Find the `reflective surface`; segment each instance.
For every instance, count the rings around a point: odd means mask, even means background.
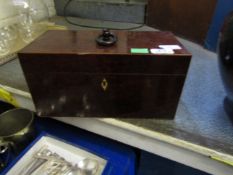
[[[34,119],[34,114],[30,111],[24,109],[14,108],[16,109],[11,109],[5,112],[0,115],[0,146],[1,150],[0,157],[1,169],[5,166],[21,152],[32,140],[35,136],[35,131],[33,123]]]
[[[22,50],[19,54],[20,61],[36,107],[38,115],[43,116],[101,117],[119,117],[156,118],[165,118],[170,119],[174,118],[179,99],[190,62],[191,56],[181,44],[176,39],[172,33],[168,32],[137,32],[117,31],[116,34],[119,40],[116,44],[110,47],[99,46],[95,40],[103,31],[49,31],[40,37],[30,45]],[[170,55],[152,54],[130,54],[131,48],[155,48],[162,44],[169,45],[178,44],[182,49],[175,50],[175,53]]]
[[[11,146],[14,152],[14,153],[18,153],[33,139],[35,132],[33,124],[34,119],[34,115],[33,112],[23,109],[18,109],[20,108],[16,109],[12,109],[5,112],[0,115],[0,142],[3,143],[10,143],[10,148]]]
[[[233,105],[233,13],[229,15],[225,22],[221,32],[220,35],[219,49],[218,51],[220,68],[223,82],[227,93],[227,98],[225,101],[225,108],[229,115],[233,117],[233,109],[232,111]]]

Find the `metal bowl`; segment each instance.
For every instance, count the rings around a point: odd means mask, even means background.
[[[7,163],[3,161],[4,157],[15,157],[35,138],[36,134],[34,126],[34,113],[28,110],[19,108],[14,108],[16,109],[11,109],[1,114],[0,115],[0,151],[1,161],[2,165]],[[4,156],[4,154],[6,154],[9,156]]]

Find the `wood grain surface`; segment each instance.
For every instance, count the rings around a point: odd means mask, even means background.
[[[177,106],[189,65],[191,56],[187,51],[176,39],[170,32],[117,32],[118,40],[117,46],[109,47],[100,47],[95,42],[95,38],[99,35],[99,31],[49,31],[19,53],[19,58],[31,93],[39,116],[68,116],[91,117],[121,117],[158,118],[174,118]],[[150,54],[130,54],[130,48],[154,48],[160,44],[179,44],[183,49],[177,50],[175,54],[168,55]]]
[[[183,37],[201,44],[205,44],[204,43],[215,9],[217,0],[197,0],[193,1],[181,0],[150,0],[148,1],[147,22],[148,25],[162,30],[167,30],[172,31],[176,34]]]

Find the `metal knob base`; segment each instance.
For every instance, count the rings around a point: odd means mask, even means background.
[[[110,46],[114,45],[117,41],[117,39],[116,35],[112,33],[107,29],[103,29],[103,31],[101,35],[100,34],[96,40],[97,44],[101,46]]]

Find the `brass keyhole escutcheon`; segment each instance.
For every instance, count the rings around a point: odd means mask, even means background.
[[[108,83],[106,79],[104,78],[101,83],[101,86],[104,91],[106,91],[108,87]]]

